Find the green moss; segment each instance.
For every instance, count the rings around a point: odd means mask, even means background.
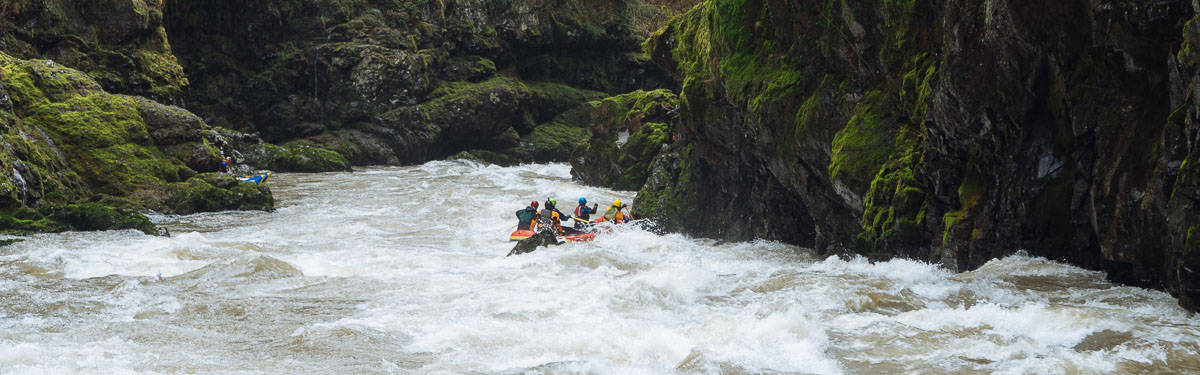
[[[181,181],[195,173],[181,163],[167,157],[161,150],[151,147],[132,144],[120,144],[113,146],[90,149],[80,149],[79,159],[72,165],[95,189],[110,194],[119,195],[133,190],[170,182]]]
[[[1194,252],[1200,249],[1200,224],[1197,224],[1190,227],[1187,232],[1185,242],[1185,254]]]
[[[521,149],[529,153],[531,159],[538,162],[561,161],[566,161],[575,149],[585,143],[591,135],[588,129],[572,126],[557,122],[551,122],[537,127],[529,134],[521,138]]]
[[[44,206],[36,210],[26,207],[21,208],[9,214],[0,214],[0,233],[23,235],[31,233],[52,232],[59,232],[71,230],[86,231],[134,229],[147,234],[157,234],[157,229],[146,216],[132,210],[90,202],[77,204],[53,204]]]
[[[169,213],[184,214],[229,210],[257,210],[270,211],[274,209],[274,202],[272,194],[266,184],[259,184],[239,181],[230,176],[213,173],[205,173],[193,177],[185,182],[173,184],[170,188],[170,197],[163,202]]]
[[[578,158],[573,159],[573,165],[582,179],[587,183],[627,190],[639,189],[648,176],[652,162],[664,146],[671,143],[677,118],[672,111],[680,106],[679,97],[668,90],[639,91],[635,91],[590,102],[593,137],[577,152]]]
[[[9,171],[0,185],[0,223],[8,232],[38,232],[68,230],[97,230],[131,228],[151,233],[155,230],[141,214],[117,207],[135,207],[160,210],[173,182],[183,181],[196,174],[182,160],[196,161],[197,152],[216,153],[215,148],[201,135],[203,124],[192,114],[177,108],[159,105],[142,98],[106,94],[89,75],[47,61],[15,59],[0,53],[0,80],[12,99],[12,111],[0,111],[0,162],[0,171]],[[164,142],[178,148],[173,158],[156,146]],[[156,139],[152,139],[144,114],[153,120]],[[25,182],[19,190],[11,181],[17,172]],[[249,197],[249,192],[236,193],[237,186],[218,188]],[[42,211],[32,211],[24,204],[38,204]],[[85,200],[99,200],[92,203],[75,203]],[[147,58],[166,58],[147,54]]]
[[[90,77],[80,72],[47,60],[19,60],[0,52],[0,75],[3,79],[7,90],[14,105],[14,112],[22,116],[26,110],[33,107],[51,102],[60,102],[75,96],[92,94],[101,92],[100,86]]]
[[[58,205],[45,207],[39,210],[48,218],[76,230],[90,231],[103,230],[135,229],[147,234],[155,234],[157,230],[156,226],[145,216],[135,211],[108,206],[97,203],[82,203],[80,204]]]
[[[900,241],[911,243],[919,240],[919,224],[923,222],[926,203],[926,193],[917,186],[912,172],[920,158],[920,135],[910,130],[901,129],[893,142],[895,146],[876,174],[865,194],[863,204],[862,232],[860,236],[860,245],[869,246],[866,251],[873,253],[889,247],[890,242]]]
[[[942,239],[944,245],[947,242],[952,229],[958,222],[966,218],[966,210],[959,210],[944,214],[942,220],[944,229]]]
[[[314,172],[347,171],[352,169],[347,158],[338,152],[314,145],[310,141],[302,140],[287,143],[281,146],[264,144],[266,156],[262,167],[279,172]]]
[[[140,48],[134,56],[144,81],[150,86],[148,92],[156,98],[169,98],[180,94],[185,86],[189,84],[183,69],[179,64],[175,56],[169,52],[154,52]]]
[[[494,164],[502,166],[508,166],[520,164],[523,157],[515,157],[510,154],[519,152],[516,150],[509,150],[505,153],[498,152],[487,150],[483,150],[475,149],[461,152],[449,158],[451,160],[468,160],[488,164]]]
[[[103,94],[92,94],[71,97],[63,101],[44,104],[36,107],[29,115],[33,120],[59,135],[59,142],[84,148],[94,148],[107,147],[132,141],[145,143],[149,141],[149,136],[144,122],[137,109],[136,102],[133,97]]]
[[[984,178],[984,174],[975,167],[973,162],[969,162],[964,178],[957,191],[960,209],[944,214],[943,219],[944,232],[943,233],[943,243],[948,241],[951,232],[955,225],[969,217],[972,212],[978,207],[979,200],[985,192],[986,186]],[[972,238],[977,237],[973,235]]]
[[[680,106],[680,100],[678,96],[666,89],[647,91],[640,90],[589,102],[589,105],[598,112],[594,117],[601,123],[597,125],[613,131],[620,129],[636,131],[642,127],[643,120],[651,119],[660,125],[658,131],[668,133],[672,130],[670,123],[663,120],[668,120],[667,112]]]
[[[1197,46],[1200,42],[1200,22],[1196,21],[1200,18],[1200,16],[1197,16],[1186,23],[1183,29],[1183,42],[1177,55],[1178,60],[1186,66],[1196,67],[1200,66],[1200,50]]]
[[[548,82],[525,82],[526,86],[533,95],[535,108],[530,111],[538,122],[548,121],[557,115],[583,103],[605,97],[604,93],[596,91],[580,89],[560,83]]]
[[[0,215],[0,233],[12,235],[24,235],[34,233],[60,232],[69,230],[69,227],[61,223],[46,218],[42,218],[35,220],[28,220],[20,219],[8,216]]]
[[[694,225],[704,219],[707,203],[701,201],[697,190],[689,188],[696,182],[695,164],[691,163],[694,146],[688,145],[680,150],[659,155],[653,163],[646,184],[638,191],[633,207],[633,216],[640,218],[651,218],[663,228],[677,228],[689,224]]]
[[[895,126],[881,115],[876,103],[884,94],[876,91],[867,94],[867,98],[859,104],[854,115],[842,130],[838,131],[832,142],[832,153],[828,169],[832,180],[844,182],[855,193],[862,194],[868,189],[871,180],[885,163],[894,150]]]
[[[968,175],[968,177],[963,180],[962,184],[958,187],[957,192],[961,208],[968,209],[977,205],[979,199],[982,194],[985,187],[984,183],[979,175],[973,173]]]
[[[486,58],[480,58],[476,63],[476,67],[473,68],[473,72],[480,75],[490,76],[496,72],[496,67],[495,63],[491,60]]]

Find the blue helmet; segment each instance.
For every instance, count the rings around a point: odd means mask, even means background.
[[[586,198],[581,197],[578,201],[580,205],[582,205],[586,204],[587,201]]]

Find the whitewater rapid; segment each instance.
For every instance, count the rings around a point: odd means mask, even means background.
[[[152,218],[169,229],[172,237],[154,237],[131,231],[35,235],[0,249],[0,374],[293,374],[724,373],[872,374],[877,373],[1200,373],[1200,321],[1165,293],[1107,283],[1103,274],[1023,255],[994,260],[978,270],[955,274],[925,263],[903,260],[881,262],[818,256],[810,250],[773,242],[725,243],[631,227],[598,237],[594,242],[569,244],[507,258],[516,210],[552,195],[567,211],[581,195],[594,202],[631,201],[634,194],[573,184],[567,165],[488,166],[466,162],[434,162],[419,166],[369,168],[355,173],[279,174],[270,182],[279,206],[275,212],[230,212]]]

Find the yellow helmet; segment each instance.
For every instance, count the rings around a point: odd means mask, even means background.
[[[622,207],[622,202],[618,199],[613,201],[612,205],[616,207]]]

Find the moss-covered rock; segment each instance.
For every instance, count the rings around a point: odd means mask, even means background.
[[[185,182],[172,185],[169,190],[169,197],[164,200],[163,207],[168,212],[178,214],[232,210],[255,210],[270,211],[274,210],[274,200],[268,185],[240,181],[230,176],[214,173],[204,173],[193,177]]]
[[[66,224],[47,218],[39,212],[30,208],[26,208],[9,215],[0,214],[0,233],[15,235],[23,235],[31,233],[48,232],[60,232],[72,229]]]
[[[538,162],[558,162],[568,160],[573,151],[584,144],[589,139],[590,133],[588,129],[557,122],[552,122],[536,127],[532,132],[521,138],[519,149],[515,154],[522,155],[523,160]]]
[[[71,230],[84,231],[113,230],[132,229],[153,235],[158,233],[157,227],[145,216],[133,210],[89,202],[77,204],[51,204],[36,209],[25,207],[6,214],[0,214],[0,232],[20,235],[38,232],[59,232]]]
[[[482,150],[465,150],[446,159],[452,160],[464,160],[487,164],[494,164],[502,166],[510,166],[519,164],[523,161],[520,158],[496,151]]]
[[[253,163],[261,168],[281,172],[314,172],[347,171],[351,170],[350,162],[346,157],[335,151],[314,145],[311,141],[301,140],[282,145],[260,144],[258,150],[248,152],[247,157],[246,161]]]
[[[188,80],[172,51],[164,28],[162,11],[166,2],[158,0],[143,1],[101,0],[14,0],[5,2],[0,19],[0,34],[5,36],[0,42],[0,51],[24,59],[44,58],[85,73],[112,92],[145,96],[158,100],[173,101],[178,99]]]
[[[465,150],[487,150],[504,153],[524,161],[563,161],[582,139],[587,130],[579,128],[584,124],[571,124],[578,112],[570,110],[589,100],[602,97],[601,93],[573,88],[562,84],[538,82],[526,82],[506,77],[496,77],[480,83],[460,82],[440,88],[434,92],[436,98],[424,104],[396,109],[382,117],[394,136],[392,145],[401,161],[411,162],[427,160],[430,156],[443,157]]]
[[[1179,2],[1144,4],[1106,2],[1102,4],[991,2],[984,11],[977,3],[922,1],[868,1],[836,2],[708,0],[667,24],[646,42],[647,54],[680,82],[680,119],[671,132],[673,140],[638,195],[637,212],[663,222],[663,228],[730,239],[775,238],[831,252],[853,251],[878,257],[911,256],[963,271],[1018,250],[1105,271],[1111,280],[1149,286],[1164,285],[1193,305],[1196,257],[1188,255],[1188,232],[1198,221],[1190,187],[1200,113],[1196,98],[1198,60],[1195,46],[1200,40],[1194,6]],[[696,205],[705,205],[704,215],[696,215]]]
[[[672,134],[678,118],[677,113],[680,105],[678,96],[668,90],[662,89],[651,91],[637,91],[590,102],[588,108],[588,124],[593,136],[577,149],[571,159],[573,176],[589,184],[611,187],[624,190],[637,190],[646,182],[652,162],[662,149],[672,141]]]
[[[606,96],[589,90],[624,92],[638,88],[673,85],[660,70],[639,54],[634,25],[652,25],[663,11],[640,0],[546,2],[542,0],[522,0],[501,3],[471,0],[402,3],[326,0],[304,3],[276,0],[257,2],[183,0],[168,2],[166,10],[173,46],[187,66],[192,85],[188,104],[216,125],[259,134],[266,140],[277,144],[303,137],[343,154],[353,163],[412,163],[445,157],[464,150],[481,149],[504,152],[517,147],[517,140],[582,102]],[[376,152],[381,145],[393,150],[390,156]]]
[[[195,185],[183,182],[201,171],[215,170],[218,149],[212,145],[206,125],[194,115],[179,108],[160,104],[144,98],[106,93],[89,75],[47,60],[22,60],[0,53],[0,82],[8,99],[0,115],[0,197],[0,214],[5,231],[20,233],[71,230],[137,229],[152,234],[154,230],[145,217],[130,208],[188,213],[211,209],[261,209],[270,198],[269,190],[240,191],[248,188],[234,185],[187,190],[181,187]],[[163,204],[168,197],[181,196],[181,191],[193,192],[182,196],[190,197],[231,195],[244,198],[208,198],[204,203],[195,203],[199,198],[175,198],[183,208],[170,208]]]
[[[55,221],[75,230],[89,231],[102,230],[135,229],[147,234],[157,234],[157,228],[147,217],[133,210],[112,207],[96,203],[80,203],[82,204],[52,205],[39,209],[47,219]]]

